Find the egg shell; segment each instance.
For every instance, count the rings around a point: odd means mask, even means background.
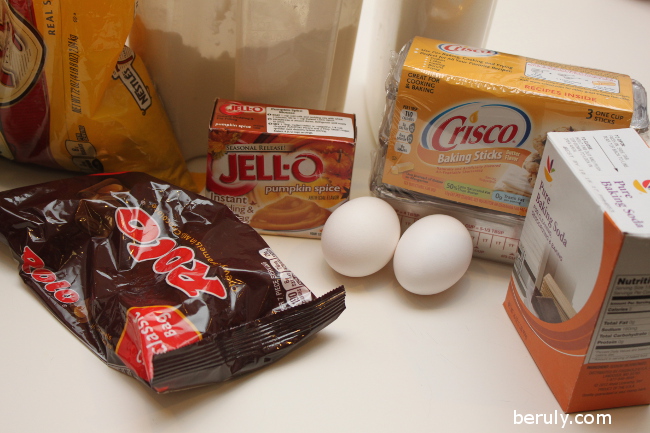
[[[410,292],[421,295],[428,295],[442,292],[458,282],[468,269],[472,258],[473,250],[473,243],[470,233],[462,223],[451,216],[437,214],[427,216],[418,220],[408,228],[402,236],[397,246],[393,259],[393,265],[395,276],[402,287]]]
[[[321,243],[323,255],[329,266],[339,273],[351,277],[358,277],[370,275],[380,270],[390,262],[400,237],[401,232],[399,219],[394,209],[386,202],[378,198],[366,196],[354,199],[340,206],[330,215],[323,228],[321,238]]]

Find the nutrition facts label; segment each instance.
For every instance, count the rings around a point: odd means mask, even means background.
[[[588,354],[588,363],[627,361],[641,359],[650,357],[650,274],[644,275],[616,275],[614,285],[606,302],[604,315],[599,326],[594,333],[594,340]]]
[[[413,134],[415,130],[415,122],[417,119],[417,113],[412,110],[403,109],[400,113],[400,118],[395,139],[395,150],[400,153],[409,154],[411,151],[414,138]]]
[[[267,131],[270,133],[306,135],[314,135],[332,137],[354,138],[354,126],[351,118],[344,117],[310,114],[308,110],[302,109],[283,108],[275,107],[266,107]]]

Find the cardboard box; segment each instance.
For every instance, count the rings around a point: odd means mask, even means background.
[[[650,403],[650,182],[649,178],[650,148],[633,129],[602,131],[549,133],[541,171],[536,183],[522,233],[504,307],[564,412],[573,412]]]
[[[538,175],[547,131],[594,130],[646,127],[645,91],[641,85],[626,75],[562,64],[420,37],[416,37],[402,49],[388,78],[384,121],[379,136],[380,150],[376,155],[371,186],[373,194],[388,201],[397,211],[404,229],[421,217],[435,213],[444,213],[455,217],[465,224],[474,239],[474,256],[512,263],[535,181]]]
[[[634,110],[634,88],[632,79],[626,75],[550,62],[416,36],[400,55],[404,56],[402,67],[392,72],[400,80],[388,95],[390,105],[394,97],[394,109],[386,111],[387,141],[383,167],[379,174],[383,184],[470,207],[476,207],[525,217],[547,132],[554,131],[617,129],[631,127]]]
[[[205,195],[228,206],[242,221],[249,224],[260,233],[312,238],[320,238],[323,225],[333,210],[349,199],[356,140],[355,115],[221,99],[216,101],[209,132],[208,160]]]

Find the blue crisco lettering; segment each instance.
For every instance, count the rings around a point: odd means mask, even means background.
[[[421,144],[425,149],[441,151],[453,150],[459,146],[469,148],[473,148],[480,145],[506,147],[519,147],[525,143],[530,134],[531,128],[531,122],[529,117],[523,110],[507,104],[479,102],[471,102],[458,105],[446,110],[435,117],[424,128],[421,139]]]

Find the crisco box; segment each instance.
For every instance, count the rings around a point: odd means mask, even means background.
[[[396,59],[386,84],[386,107],[374,164],[371,187],[373,194],[390,202],[398,212],[403,226],[431,213],[446,213],[460,219],[474,236],[474,256],[513,263],[516,247],[539,167],[548,131],[617,129],[631,127],[641,131],[648,129],[646,93],[642,85],[626,75],[562,64],[420,37],[416,37],[404,47]]]
[[[650,254],[650,182],[647,171],[650,148],[632,128],[604,131],[549,133],[542,166],[533,191],[531,203],[526,217],[504,307],[563,410],[574,412],[650,403]]]
[[[320,238],[323,225],[333,210],[349,198],[356,140],[355,116],[350,114],[219,99],[215,105],[210,125],[208,147],[208,160],[205,195],[228,206],[244,222],[249,224],[260,233],[312,238]]]

